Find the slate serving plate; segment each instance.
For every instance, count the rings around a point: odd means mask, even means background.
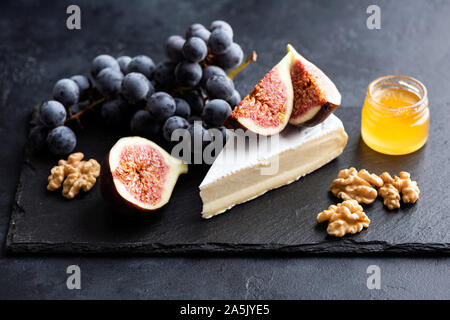
[[[71,201],[64,199],[59,192],[47,192],[45,188],[48,174],[57,159],[44,154],[26,152],[7,238],[6,247],[9,252],[72,253],[174,253],[197,252],[264,252],[347,253],[388,252],[402,253],[425,252],[450,253],[450,192],[450,153],[448,141],[450,134],[450,115],[444,108],[434,109],[429,141],[422,149],[412,154],[403,156],[386,156],[370,150],[360,138],[360,108],[342,107],[335,112],[343,121],[349,137],[348,145],[340,157],[316,171],[287,186],[271,191],[256,199],[238,206],[210,220],[203,220],[200,215],[202,205],[198,190],[199,185],[208,170],[207,166],[191,166],[189,174],[180,177],[169,204],[158,212],[144,217],[132,218],[118,215],[102,200],[98,186],[89,192]],[[410,171],[422,190],[420,200],[414,205],[405,205],[399,210],[391,212],[384,208],[381,199],[365,207],[365,211],[372,221],[370,227],[358,234],[337,239],[325,235],[326,224],[316,224],[316,214],[337,201],[327,190],[339,170],[350,166],[367,169],[378,174],[386,170],[396,175],[401,170]],[[85,153],[86,157],[101,161],[109,149],[122,134],[100,127],[93,126],[77,133],[79,140],[77,150]]]

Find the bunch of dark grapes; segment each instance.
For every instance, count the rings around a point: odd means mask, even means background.
[[[104,54],[98,56],[93,59],[91,67],[91,79],[81,75],[59,80],[55,85],[53,91],[53,100],[46,101],[34,110],[31,123],[30,140],[37,149],[46,146],[53,154],[64,155],[71,153],[76,145],[76,136],[72,130],[64,124],[75,119],[80,123],[80,115],[98,105],[101,106],[100,114],[105,123],[112,126],[118,126],[127,123],[133,134],[153,139],[160,137],[169,142],[175,129],[187,129],[192,133],[201,132],[203,139],[210,128],[218,128],[226,141],[228,133],[222,124],[242,98],[235,88],[232,78],[226,74],[241,65],[244,55],[240,46],[233,41],[233,30],[227,22],[217,20],[211,23],[209,29],[200,24],[194,24],[189,27],[184,37],[176,35],[170,36],[165,43],[166,60],[156,65],[150,57],[143,55],[134,57],[122,56],[117,58]]]

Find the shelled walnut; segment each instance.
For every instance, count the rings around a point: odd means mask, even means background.
[[[380,175],[381,179],[383,180],[384,184],[379,190],[379,194],[384,200],[384,205],[390,210],[400,208],[400,199],[402,199],[404,203],[414,203],[418,200],[420,191],[418,187],[417,182],[410,179],[410,174],[403,171],[399,173],[399,176],[392,177],[389,173],[385,172]],[[400,192],[403,195],[400,198]]]
[[[62,186],[62,195],[69,199],[73,199],[78,194],[80,190],[89,191],[96,184],[96,179],[100,173],[100,164],[95,159],[91,159],[88,161],[82,161],[84,156],[83,153],[73,153],[68,158],[68,160],[61,160],[58,162],[58,166],[52,167],[51,174],[48,178],[48,182],[47,190],[54,191],[58,189]]]
[[[375,174],[370,174],[367,170],[363,169],[358,172],[354,167],[340,171],[337,178],[332,183],[330,187],[331,192],[336,196],[344,200],[355,200],[359,203],[371,204],[375,200],[378,194],[376,189],[373,187],[381,187],[383,184],[383,180]]]
[[[323,211],[318,214],[317,219],[319,223],[326,221],[330,221],[327,228],[327,233],[332,236],[341,237],[348,233],[354,234],[360,232],[364,227],[366,228],[370,225],[370,220],[364,212],[362,206],[355,200],[347,200],[336,205],[330,205],[328,209]]]

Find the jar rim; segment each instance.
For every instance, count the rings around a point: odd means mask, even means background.
[[[426,104],[428,100],[427,95],[427,89],[424,84],[420,81],[413,77],[401,75],[385,75],[377,78],[370,83],[367,90],[367,95],[370,100],[376,103],[377,106],[387,110],[392,111],[398,112],[404,110],[408,110],[417,108]],[[418,95],[419,101],[411,105],[405,106],[400,108],[382,104],[373,99],[373,95],[376,89],[376,85],[382,83],[399,85],[405,88],[404,89],[410,91]],[[387,81],[391,79],[397,79],[396,83]]]

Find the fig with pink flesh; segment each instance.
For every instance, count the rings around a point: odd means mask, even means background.
[[[290,118],[289,123],[293,125],[314,126],[323,121],[341,104],[341,96],[338,90],[332,81],[317,67],[298,53],[290,44],[287,47],[288,52],[292,53],[293,60],[291,68],[291,76],[294,94],[293,110]]]
[[[273,135],[282,131],[288,123],[293,107],[293,96],[294,94],[290,76],[291,66],[294,59],[292,53],[288,52],[284,58],[264,76],[252,90],[240,103],[233,111],[224,124],[227,128],[242,127],[258,134],[265,135]]]
[[[173,157],[152,141],[139,137],[125,137],[117,141],[105,158],[101,167],[100,180],[100,188],[104,199],[110,202],[118,209],[127,209],[128,211],[145,212],[155,211],[163,206],[169,201],[174,187],[180,174],[187,173],[187,165],[181,160]]]

